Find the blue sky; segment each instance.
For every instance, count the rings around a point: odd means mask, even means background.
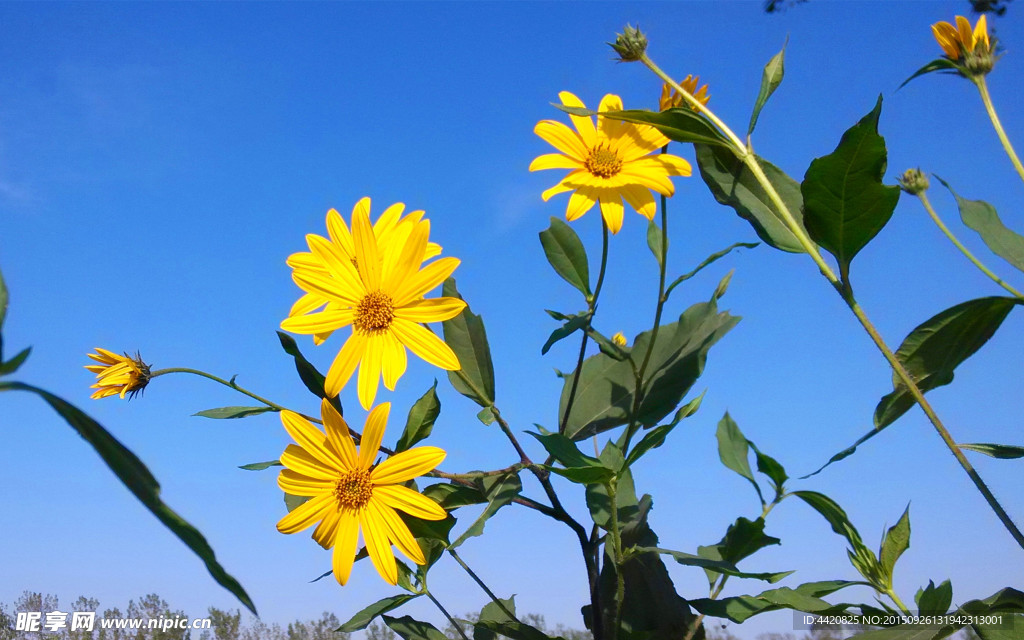
[[[660,82],[639,65],[614,64],[606,42],[629,21],[648,31],[651,56],[677,78],[693,72],[709,83],[713,109],[738,130],[745,126],[765,63],[789,36],[785,81],[761,116],[754,143],[759,153],[800,180],[811,159],[832,152],[841,134],[885,96],[880,128],[890,149],[888,180],[912,165],[941,175],[965,197],[988,200],[1020,231],[1022,190],[968,82],[928,75],[897,92],[900,82],[939,52],[927,25],[967,11],[967,2],[816,2],[767,16],[758,2],[598,3],[0,3],[0,264],[12,295],[4,336],[8,351],[32,344],[32,357],[16,377],[50,389],[89,411],[143,459],[161,482],[165,500],[206,535],[224,566],[242,582],[268,622],[334,613],[343,619],[393,590],[362,561],[347,588],[312,579],[329,568],[329,557],[305,534],[282,536],[273,527],[285,510],[272,472],[242,472],[237,465],[276,458],[289,440],[274,414],[231,422],[189,417],[200,409],[247,402],[197,378],[163,376],[134,401],[90,401],[86,354],[95,347],[142,353],[155,367],[190,366],[219,374],[297,410],[316,411],[273,334],[299,293],[283,260],[311,233],[322,234],[328,207],[347,215],[358,198],[371,196],[375,215],[395,201],[427,210],[434,240],[463,262],[455,274],[462,292],[486,322],[495,360],[498,404],[517,431],[553,424],[560,386],[551,369],[571,370],[577,347],[568,340],[541,358],[539,348],[555,326],[542,309],[578,310],[574,292],[549,270],[536,235],[562,214],[566,196],[540,201],[560,172],[527,173],[530,159],[551,149],[531,132],[538,119],[565,118],[548,104],[567,89],[594,106],[606,92],[621,94],[627,107],[656,108]],[[718,463],[713,430],[727,408],[749,438],[801,476],[867,431],[876,401],[892,388],[885,363],[808,258],[761,247],[726,258],[673,294],[668,317],[707,297],[728,269],[737,269],[723,305],[744,319],[712,352],[697,391],[708,388],[703,408],[636,472],[638,490],[654,494],[652,524],[666,547],[687,551],[716,541],[735,518],[760,512],[750,486]],[[0,470],[0,510],[8,523],[0,539],[0,602],[12,603],[23,589],[56,593],[66,602],[85,593],[112,607],[152,591],[197,617],[209,606],[236,607],[189,552],[145,511],[69,428],[32,396],[0,395],[8,455]],[[851,459],[792,487],[826,492],[845,507],[871,546],[911,503],[912,546],[897,568],[896,587],[907,601],[927,581],[952,578],[956,603],[1020,583],[1024,558],[918,412],[913,411]],[[893,347],[920,321],[962,300],[1001,293],[948,245],[914,199],[903,197],[890,224],[854,261],[852,278],[863,306]],[[569,530],[512,507],[488,523],[487,535],[465,544],[463,555],[501,595],[516,594],[521,608],[576,627],[586,581]],[[1013,312],[995,338],[931,399],[959,441],[1019,443],[1023,314]],[[445,471],[502,467],[515,459],[500,433],[475,421],[475,405],[453,392],[436,369],[413,359],[396,392],[377,396],[395,404],[387,443],[397,439],[408,407],[438,376],[443,413],[430,442],[449,450]],[[657,271],[645,243],[646,221],[628,210],[623,231],[613,239],[608,278],[596,322],[605,333],[637,334],[651,323]],[[793,582],[856,577],[839,538],[807,507],[790,499],[772,513],[766,530],[784,542],[749,561],[751,570],[798,570]],[[678,275],[732,242],[757,240],[748,225],[713,200],[698,178],[676,178],[668,271]],[[994,26],[1007,51],[989,81],[1009,137],[1022,144],[1020,19],[1013,6]],[[984,458],[974,462],[1016,521],[1024,522],[1021,463]],[[432,572],[432,587],[454,612],[477,610],[486,600],[452,563],[443,563]],[[669,567],[682,595],[706,596],[703,571]],[[574,224],[596,260],[600,229],[596,210]],[[742,634],[791,628],[789,614],[775,614],[743,626]],[[965,229],[962,240],[1007,278],[1016,276]],[[340,342],[316,348],[303,337],[306,355],[326,369]],[[957,220],[953,200],[936,185],[930,195],[947,223]],[[575,514],[586,517],[582,496],[567,484],[561,492]],[[363,419],[352,387],[341,396],[356,423]],[[757,592],[762,584],[734,582],[725,595]],[[440,615],[423,604],[409,610],[440,625]]]

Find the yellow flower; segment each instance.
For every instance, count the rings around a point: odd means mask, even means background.
[[[977,47],[981,46],[981,51],[990,55],[990,42],[987,30],[986,16],[983,14],[979,19],[976,25],[972,30],[968,19],[963,16],[955,16],[956,26],[944,21],[933,24],[931,28],[934,36],[948,58],[954,61],[959,61],[964,58],[966,54],[974,53]]]
[[[305,291],[327,301],[325,309],[289,317],[280,324],[283,330],[301,334],[325,335],[351,324],[353,330],[331,365],[325,381],[326,392],[332,397],[338,394],[359,366],[358,397],[363,407],[368,410],[373,403],[381,375],[387,388],[392,391],[407,367],[406,347],[428,362],[446,370],[458,370],[460,365],[454,352],[438,337],[419,323],[442,321],[458,315],[466,305],[461,299],[450,297],[425,299],[424,295],[442,283],[461,262],[453,257],[440,258],[420,268],[428,251],[429,220],[408,221],[380,242],[370,223],[368,208],[355,206],[352,224],[352,253],[347,253],[340,242],[308,237],[315,261],[293,261],[293,280]]]
[[[612,337],[612,342],[618,346],[623,347],[627,345],[627,340],[622,332],[616,332]]]
[[[279,459],[286,468],[278,475],[278,486],[288,494],[310,498],[279,521],[276,529],[285,534],[297,533],[319,522],[312,536],[324,549],[333,549],[332,570],[338,582],[345,585],[351,573],[360,530],[372,563],[384,580],[393,585],[397,583],[397,567],[391,546],[395,545],[409,560],[422,565],[426,562],[421,549],[407,526],[396,513],[396,509],[425,520],[443,520],[447,514],[437,503],[402,484],[434,469],[446,456],[445,450],[430,446],[418,447],[397,454],[375,465],[374,461],[382,442],[391,403],[383,403],[369,412],[358,450],[351,437],[347,423],[325,399],[322,403],[322,417],[326,433],[296,414],[286,410],[281,412],[282,423],[297,444],[289,444]]]
[[[126,354],[122,356],[101,348],[95,348],[96,354],[90,353],[88,357],[101,364],[91,365],[84,365],[86,369],[97,374],[97,383],[89,387],[97,390],[91,395],[91,399],[99,399],[118,394],[123,400],[127,394],[131,398],[144,389],[150,380],[150,366],[143,362],[139,353],[134,359]]]
[[[674,187],[668,176],[690,176],[692,167],[686,160],[670,154],[651,154],[670,141],[653,127],[608,119],[598,114],[596,127],[591,117],[569,115],[577,132],[559,122],[544,119],[535,126],[534,132],[561,152],[541,155],[530,164],[530,171],[546,169],[571,169],[570,173],[553,187],[543,192],[542,198],[546,201],[555,194],[572,191],[565,218],[570,221],[579,218],[599,202],[603,217],[610,231],[615,234],[620,230],[623,219],[623,199],[640,214],[652,220],[657,210],[651,189],[668,197],[674,193]],[[619,96],[608,94],[600,102],[599,112],[623,110]],[[562,91],[559,95],[564,106],[584,108],[583,103],[572,93]]]
[[[698,90],[699,76],[686,75],[688,76],[678,84],[703,105],[707,104],[710,98],[707,92],[708,87],[707,83]],[[663,83],[662,92],[659,102],[659,110],[662,111],[669,109],[683,106],[685,103],[682,95],[676,92],[668,83]],[[691,106],[691,109],[698,110]]]
[[[288,258],[287,264],[293,268],[305,268],[319,273],[325,276],[329,276],[329,268],[313,247],[317,244],[332,243],[341,253],[356,265],[354,245],[350,230],[338,211],[332,208],[327,212],[326,223],[330,240],[313,234],[306,235],[311,252],[295,253]],[[399,251],[403,242],[407,239],[413,224],[420,221],[425,213],[421,210],[413,211],[403,217],[404,203],[397,203],[389,206],[373,226],[373,231],[383,255],[389,247],[398,247]],[[289,312],[289,317],[307,314],[323,307],[338,308],[330,300],[317,293],[307,293],[298,299]],[[435,243],[429,242],[423,260],[434,257],[441,253],[441,247]],[[367,197],[358,201],[353,209],[365,210],[369,214],[371,199]],[[331,335],[332,331],[328,331],[321,334],[314,334],[314,343],[318,345],[322,343]]]

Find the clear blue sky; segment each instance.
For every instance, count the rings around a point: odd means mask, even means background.
[[[896,91],[900,82],[940,52],[927,26],[968,10],[967,2],[815,2],[768,16],[759,2],[593,3],[0,3],[0,264],[12,294],[4,346],[34,350],[17,378],[46,387],[88,410],[151,467],[169,504],[200,529],[270,622],[315,617],[327,609],[343,619],[377,598],[395,593],[362,561],[348,586],[308,581],[329,569],[329,557],[305,533],[286,537],[274,529],[285,508],[273,472],[244,472],[236,466],[276,458],[289,440],[275,415],[220,422],[190,416],[193,412],[246,400],[193,377],[161,377],[136,401],[90,401],[86,353],[96,347],[142,353],[155,367],[190,366],[220,374],[300,411],[316,411],[273,333],[299,293],[283,260],[323,227],[328,207],[347,213],[360,197],[372,196],[375,214],[397,200],[428,211],[434,240],[463,262],[455,275],[464,294],[485,320],[495,356],[498,404],[516,430],[553,425],[560,385],[552,370],[573,368],[575,340],[538,353],[554,324],[541,309],[577,310],[579,302],[545,262],[536,234],[564,212],[566,195],[543,204],[539,193],[557,181],[559,172],[527,173],[530,159],[551,149],[531,132],[538,119],[564,117],[548,104],[568,89],[593,106],[609,91],[621,95],[627,107],[656,108],[659,82],[639,65],[613,64],[606,42],[628,21],[648,30],[651,56],[678,78],[693,72],[710,84],[711,106],[736,129],[745,126],[765,62],[789,39],[785,81],[760,118],[757,151],[800,180],[811,159],[832,151],[842,133],[885,95],[881,124],[890,151],[888,180],[911,165],[937,172],[967,197],[989,200],[1012,227],[1023,228],[1022,185],[1010,168],[968,82],[933,74]],[[729,268],[737,269],[723,305],[744,319],[712,352],[697,390],[709,389],[702,409],[636,472],[638,490],[654,494],[652,524],[666,547],[687,551],[716,541],[737,516],[755,517],[760,508],[745,481],[719,465],[714,428],[727,408],[752,440],[800,476],[867,431],[876,400],[891,389],[885,363],[808,259],[761,247],[725,259],[674,294],[668,315],[706,298]],[[5,450],[0,496],[0,601],[10,604],[25,589],[59,594],[65,604],[83,593],[110,607],[152,591],[193,615],[237,605],[190,552],[133,499],[82,440],[33,396],[5,392],[0,398]],[[907,601],[927,581],[952,578],[956,603],[1020,583],[1024,557],[916,410],[855,456],[794,488],[824,491],[845,507],[871,546],[911,502],[913,544],[897,568],[896,587]],[[863,305],[893,346],[923,319],[960,301],[1002,292],[970,267],[936,230],[915,200],[903,197],[890,225],[855,261],[853,278]],[[516,593],[520,608],[577,627],[586,583],[569,530],[512,507],[488,523],[487,535],[465,544],[464,555],[502,596]],[[1020,443],[1024,314],[1015,311],[995,338],[931,399],[960,441]],[[515,459],[499,432],[475,421],[476,406],[452,391],[438,371],[413,359],[396,392],[377,396],[396,404],[387,442],[395,442],[410,404],[439,376],[443,412],[430,442],[449,450],[445,471],[503,467]],[[798,570],[786,584],[857,576],[845,561],[844,542],[811,510],[791,499],[770,515],[767,530],[784,542],[749,561],[751,570]],[[657,278],[640,217],[628,210],[623,230],[613,241],[609,277],[596,323],[607,333],[635,334],[650,324]],[[683,273],[719,247],[756,239],[749,226],[711,199],[698,178],[676,178],[669,272]],[[1021,6],[994,24],[1008,51],[989,82],[1009,135],[1024,146]],[[974,462],[1018,523],[1024,523],[1024,465],[985,458]],[[448,561],[433,570],[432,588],[456,612],[478,610],[486,598]],[[679,591],[690,598],[706,596],[704,572],[670,566]],[[574,226],[597,255],[599,220],[594,210]],[[335,338],[319,349],[302,337],[307,355],[325,369],[339,345]],[[791,628],[788,613],[743,626],[742,634]],[[936,184],[931,197],[948,223],[957,221],[952,199]],[[1015,275],[966,230],[963,239],[1003,274]],[[581,494],[568,485],[561,492],[575,514],[586,516]],[[758,592],[762,584],[731,581],[725,595]],[[342,396],[356,423],[362,420],[353,385]],[[440,616],[424,604],[409,611],[440,625]]]

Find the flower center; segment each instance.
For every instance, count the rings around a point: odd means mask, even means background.
[[[366,470],[355,470],[343,474],[335,483],[333,493],[341,509],[350,510],[358,510],[365,506],[372,496],[372,484],[370,480],[370,472]]]
[[[622,161],[615,152],[610,149],[604,148],[603,143],[591,150],[590,154],[584,164],[585,168],[593,175],[605,178],[609,178],[617,174],[620,170],[622,166]]]
[[[388,330],[394,318],[394,305],[390,296],[378,290],[365,295],[356,308],[355,318],[353,323],[355,330],[365,335],[376,335]]]

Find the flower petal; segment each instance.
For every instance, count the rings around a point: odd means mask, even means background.
[[[623,221],[623,207],[621,199],[618,193],[613,191],[609,191],[601,195],[600,204],[603,218],[608,227],[609,231],[613,234],[617,234],[621,229]]]
[[[289,312],[289,317],[301,315],[309,313],[323,306],[328,301],[318,294],[306,293],[299,298],[292,306]]]
[[[625,201],[639,213],[649,219],[653,219],[656,213],[657,207],[656,203],[649,189],[638,185],[631,184],[620,188],[619,191]]]
[[[358,271],[368,293],[379,290],[381,286],[380,269],[380,257],[377,241],[370,223],[367,210],[358,206],[353,212],[352,228]]]
[[[302,531],[326,516],[329,509],[333,508],[335,500],[333,495],[328,493],[313,498],[296,507],[277,523],[277,528],[280,533],[290,534]]]
[[[582,168],[581,170],[574,171],[569,174],[561,181],[554,186],[542,192],[541,196],[543,201],[548,201],[552,196],[569,191],[573,191],[575,187],[568,186],[565,182],[568,179],[583,172]]]
[[[313,478],[334,481],[338,476],[338,471],[328,466],[297,445],[289,444],[280,457],[280,461],[286,468],[291,469],[303,475]]]
[[[388,401],[373,408],[367,417],[360,444],[358,463],[360,469],[369,469],[378,453],[381,445],[388,418],[391,405]]]
[[[366,290],[362,285],[359,289],[350,289],[344,286],[344,283],[329,276],[310,271],[296,270],[292,274],[292,279],[301,288],[309,293],[319,294],[328,299],[338,302],[342,306],[356,306],[365,294]]]
[[[601,112],[614,111],[619,111],[623,110],[622,100],[619,96],[612,94],[606,94],[602,99],[599,106],[598,125],[602,138],[611,141],[615,141],[622,133],[626,124],[621,121],[610,119],[600,115]]]
[[[359,370],[357,382],[357,390],[360,403],[364,409],[370,409],[376,394],[382,372],[383,335],[371,335],[366,337],[364,350],[359,365]]]
[[[391,548],[387,525],[376,510],[372,508],[374,502],[370,502],[359,514],[359,521],[368,553],[374,566],[385,581],[392,585],[397,585],[397,567]]]
[[[343,586],[347,583],[353,566],[358,540],[359,526],[359,520],[356,514],[345,511],[340,513],[337,527],[335,533],[335,542],[332,557],[332,567],[336,580]]]
[[[401,318],[395,318],[392,323],[391,329],[399,340],[415,354],[429,363],[449,371],[457,370],[461,368],[457,357],[448,345],[437,336],[422,326]]]
[[[566,220],[571,221],[576,220],[592,208],[596,203],[596,199],[590,189],[576,189],[570,198],[566,213]]]
[[[568,156],[557,153],[550,153],[539,156],[532,161],[529,166],[529,171],[533,171],[551,169],[569,169],[571,170],[580,169],[584,166],[582,162]]]
[[[537,123],[534,128],[534,133],[563,153],[584,162],[589,153],[589,149],[585,144],[580,136],[563,123],[550,120],[545,120]]]
[[[415,300],[395,309],[395,317],[402,318],[418,323],[425,323],[443,321],[455,317],[467,306],[466,302],[458,298],[452,297],[435,298]]]
[[[366,508],[374,511],[377,518],[386,526],[388,537],[407,558],[419,565],[427,563],[421,549],[407,526],[393,509],[383,504],[378,500],[371,499]]]
[[[595,146],[597,135],[595,126],[591,117],[587,116],[578,116],[570,114],[570,119],[576,128],[582,140],[587,147],[591,147]],[[559,97],[563,105],[571,107],[586,108],[583,102],[575,95],[567,91],[563,91],[559,93]]]
[[[354,242],[350,230],[338,211],[332,208],[327,212],[326,224],[331,241],[338,246],[351,258],[355,256]],[[364,198],[367,202],[368,207],[369,198]],[[360,206],[361,201],[355,205]]]
[[[358,271],[352,262],[351,257],[344,255],[341,249],[320,236],[312,235],[307,236],[311,250],[318,259],[322,261],[329,271],[331,277],[339,281],[341,287],[349,291],[359,291],[362,284],[360,280]]]
[[[400,308],[405,306],[411,301],[421,297],[444,282],[462,262],[458,259],[453,257],[445,257],[432,262],[413,274],[406,280],[398,285],[394,291],[393,302],[396,307]]]
[[[395,454],[382,462],[372,471],[370,480],[375,485],[386,485],[402,483],[422,475],[436,468],[445,458],[447,454],[443,449],[431,446],[422,446]]]
[[[281,421],[286,430],[296,442],[300,446],[327,466],[338,469],[344,468],[343,462],[339,456],[325,446],[327,436],[321,431],[296,413],[288,410],[280,411]]]
[[[325,391],[331,397],[337,396],[350,379],[365,351],[366,340],[360,334],[353,332],[343,346],[332,363],[325,380]]]
[[[382,290],[393,293],[417,271],[422,262],[428,240],[430,229],[430,220],[424,220],[413,227],[397,259],[382,274]]]
[[[327,436],[328,444],[341,459],[344,469],[352,470],[356,468],[358,456],[348,425],[329,401],[325,397],[321,404],[321,414]]]
[[[329,549],[335,544],[337,527],[342,513],[337,509],[329,509],[323,519],[314,531],[312,535],[313,539],[325,550]]]
[[[307,497],[313,497],[330,491],[334,481],[325,479],[312,478],[287,468],[281,471],[278,476],[278,486],[283,491],[292,495]]]
[[[389,390],[394,390],[398,380],[404,373],[407,367],[407,358],[406,349],[390,331],[383,334],[382,369],[384,384]]]
[[[407,487],[400,485],[374,486],[373,493],[375,499],[379,498],[382,502],[393,508],[400,510],[412,516],[426,520],[440,520],[445,518],[447,514],[443,508],[431,499]]]
[[[355,309],[334,307],[323,311],[310,313],[305,315],[291,316],[282,321],[280,326],[284,330],[289,332],[308,335],[334,331],[352,324],[355,316]]]

